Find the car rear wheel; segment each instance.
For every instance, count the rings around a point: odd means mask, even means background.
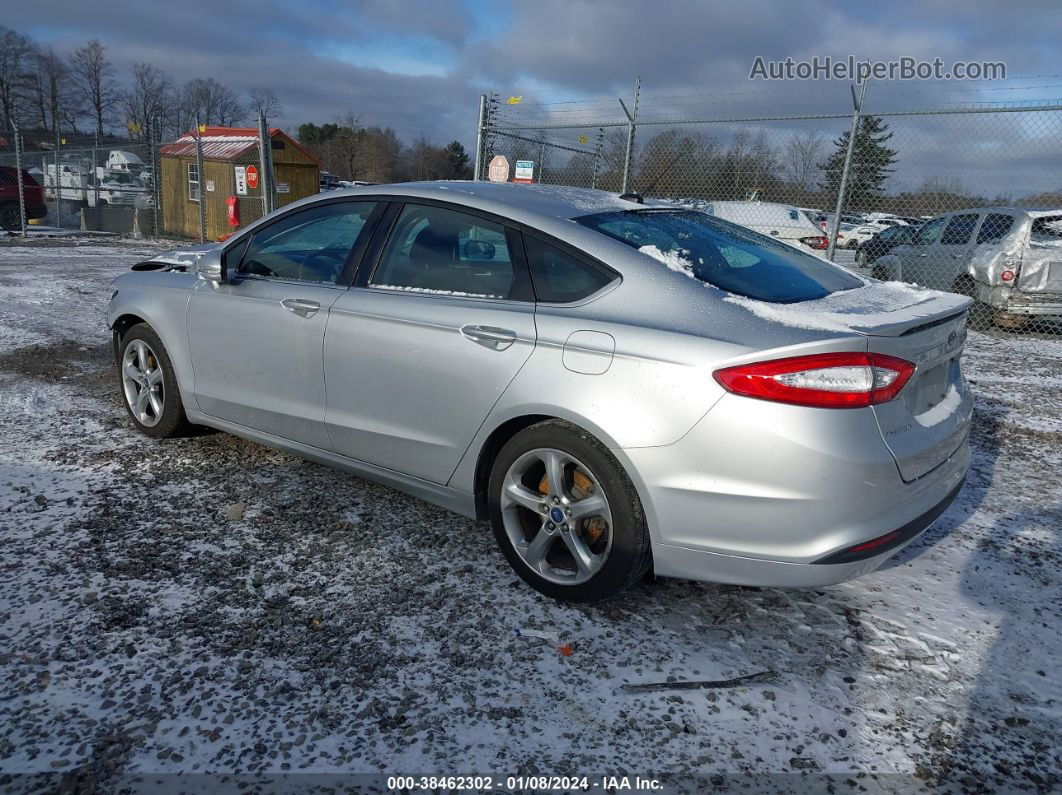
[[[170,359],[156,333],[147,324],[136,324],[123,336],[119,348],[119,380],[125,407],[135,426],[143,433],[154,438],[168,438],[185,435],[191,427],[184,412],[179,389]]]
[[[21,228],[18,206],[6,205],[0,208],[0,228],[7,230],[12,230]]]
[[[974,302],[968,313],[968,323],[971,328],[978,331],[988,330],[993,324],[994,309],[979,300],[975,282],[969,276],[963,276],[956,280],[953,286],[953,291],[971,298]]]
[[[645,574],[651,562],[649,538],[643,512],[632,482],[607,448],[590,435],[563,421],[547,421],[522,430],[501,449],[492,468],[489,483],[488,506],[496,541],[515,572],[533,588],[556,599],[573,602],[597,602],[624,591]]]

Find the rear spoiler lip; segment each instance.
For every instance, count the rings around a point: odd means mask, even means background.
[[[861,326],[857,321],[849,324],[853,331],[868,337],[898,337],[916,333],[956,319],[967,312],[974,303],[971,298],[954,294],[946,294],[933,299],[933,304],[939,304],[939,309],[935,306],[920,317]]]

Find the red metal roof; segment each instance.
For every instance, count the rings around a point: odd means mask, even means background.
[[[201,134],[204,159],[221,160],[235,160],[251,149],[257,146],[259,134],[257,128],[236,128],[213,126],[206,126]],[[159,150],[160,155],[175,157],[195,156],[196,151],[195,134],[189,131],[173,142],[162,146]],[[269,130],[270,138],[281,138],[320,165],[320,160],[311,152],[277,127]]]

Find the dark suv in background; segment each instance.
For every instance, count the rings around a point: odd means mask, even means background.
[[[18,174],[14,167],[0,165],[0,229],[9,230],[20,228]],[[46,217],[47,211],[43,189],[39,183],[23,169],[21,173],[27,220]]]

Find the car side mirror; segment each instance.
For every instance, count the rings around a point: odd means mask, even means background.
[[[197,261],[195,270],[199,277],[214,284],[220,284],[224,279],[224,274],[222,264],[222,251],[219,249],[212,249],[201,254]]]

